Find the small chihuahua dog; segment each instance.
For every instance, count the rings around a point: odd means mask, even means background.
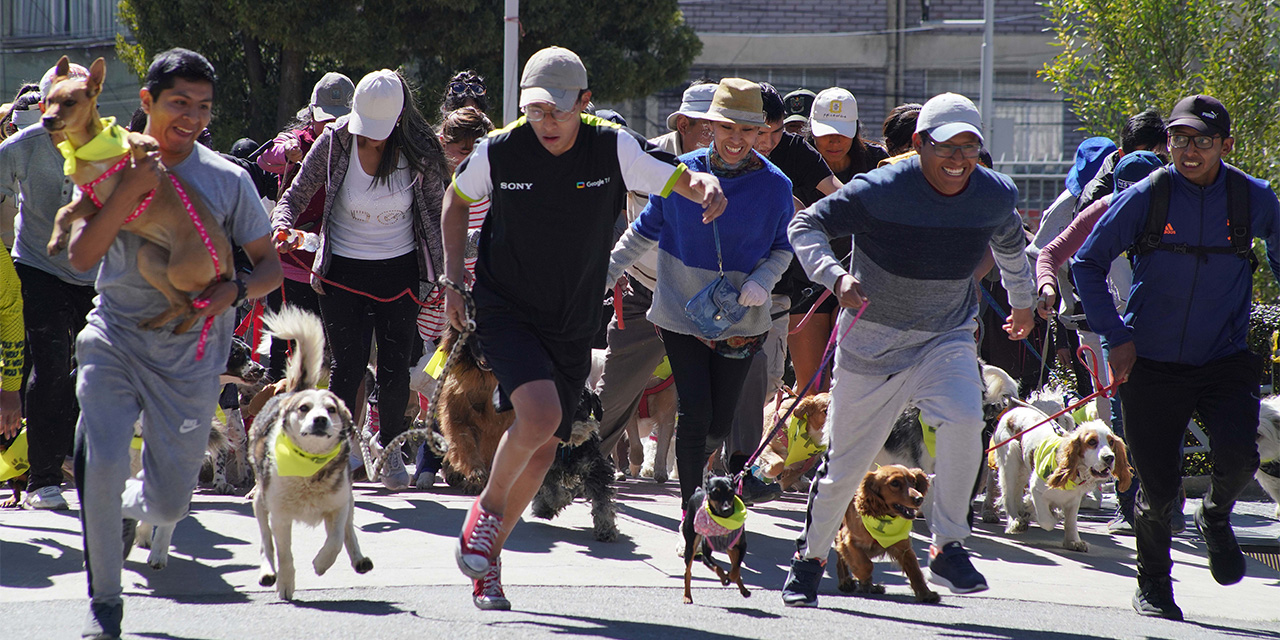
[[[744,586],[740,571],[742,559],[747,549],[745,523],[746,509],[736,492],[734,481],[730,477],[712,475],[705,479],[704,486],[696,490],[687,503],[681,529],[685,543],[684,553],[685,569],[683,602],[688,605],[693,602],[690,589],[692,567],[695,557],[700,552],[702,562],[716,573],[723,586],[735,581],[742,596],[749,597],[751,592]],[[712,558],[712,551],[727,553],[731,566],[727,572]]]

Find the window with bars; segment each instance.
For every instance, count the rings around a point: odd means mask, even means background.
[[[69,38],[106,38],[114,36],[118,30],[116,0],[11,0],[0,5],[3,9],[3,29],[0,34],[8,38],[64,37]]]

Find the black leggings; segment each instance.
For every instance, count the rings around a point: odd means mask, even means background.
[[[283,279],[282,288],[275,289],[265,297],[267,306],[272,312],[277,312],[286,304],[320,315],[321,313],[318,300],[318,295],[310,284],[287,279]],[[278,380],[284,377],[289,341],[272,338],[270,349],[268,370],[271,380]]]
[[[358,411],[356,394],[369,360],[371,339],[376,336],[377,346],[376,396],[380,420],[380,441],[384,446],[407,428],[404,419],[409,396],[409,370],[414,340],[418,339],[416,326],[417,304],[407,295],[390,302],[379,302],[325,282],[319,303],[332,356],[330,388],[354,414]],[[360,260],[333,256],[326,278],[357,290],[382,298],[393,297],[408,288],[417,293],[418,267],[415,254],[410,254],[384,260]]]
[[[709,347],[694,337],[661,329],[661,333],[669,359],[678,394],[678,427],[676,433],[677,468],[680,476],[681,502],[682,508],[702,482],[705,467],[711,454],[723,444],[729,436],[741,392],[751,364],[751,358],[733,359],[717,354]]]

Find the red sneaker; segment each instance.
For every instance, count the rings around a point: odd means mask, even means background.
[[[478,497],[470,509],[459,538],[455,553],[456,560],[462,573],[474,579],[482,579],[491,569],[491,558],[496,541],[501,532],[502,522],[501,517],[485,510],[480,505]]]
[[[511,610],[511,604],[505,596],[501,583],[501,561],[499,557],[491,562],[489,570],[481,577],[473,580],[473,603],[479,610]]]

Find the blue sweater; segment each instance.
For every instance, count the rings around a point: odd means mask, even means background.
[[[665,198],[651,195],[649,204],[618,242],[612,253],[606,288],[611,286],[636,259],[656,243],[658,248],[657,282],[648,318],[655,325],[677,333],[699,335],[697,327],[684,316],[684,307],[693,296],[718,277],[717,253],[712,225],[702,223],[702,205],[675,195]],[[719,178],[728,202],[725,212],[717,220],[724,274],[740,291],[746,280],[756,281],[766,292],[771,290],[791,260],[791,248],[786,235],[786,229],[794,210],[790,180],[774,165],[766,161],[763,169],[732,178]],[[720,338],[758,335],[769,331],[769,304],[749,308],[742,321],[727,330]],[[708,149],[702,149],[680,156],[680,160],[692,171],[709,172]]]
[[[1145,179],[1117,196],[1071,262],[1073,276],[1091,328],[1101,335],[1107,349],[1133,341],[1138,356],[1152,360],[1198,366],[1246,350],[1252,283],[1248,262],[1230,254],[1210,254],[1205,258],[1159,250],[1135,257],[1131,296],[1123,319],[1113,307],[1105,280],[1111,261],[1129,248],[1144,230],[1150,203],[1150,179]],[[1231,246],[1227,235],[1226,170],[1221,167],[1215,182],[1202,188],[1173,171],[1165,242],[1202,246]],[[1268,261],[1274,276],[1280,277],[1280,204],[1266,181],[1250,178],[1251,233],[1266,240]]]
[[[864,375],[893,375],[920,361],[925,351],[947,340],[972,341],[979,299],[971,276],[990,245],[1013,307],[1025,309],[1034,304],[1031,268],[1023,252],[1026,240],[1015,206],[1017,191],[1009,177],[977,166],[963,192],[945,197],[930,186],[921,169],[919,156],[912,158],[859,175],[836,192],[796,215],[789,228],[791,243],[810,278],[833,290],[840,276],[850,273],[831,251],[829,238],[853,236],[852,272],[870,301],[861,321],[841,344],[837,366]],[[847,309],[841,325],[851,319]]]

